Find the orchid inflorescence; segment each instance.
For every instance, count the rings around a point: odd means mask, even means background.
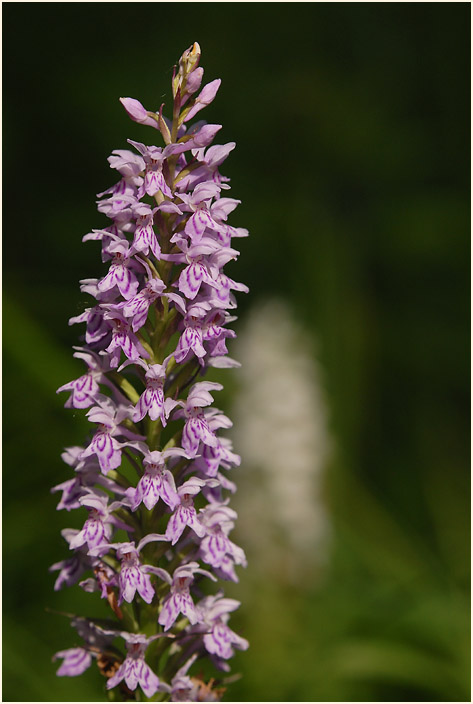
[[[239,581],[234,566],[246,564],[244,552],[228,537],[237,519],[226,494],[237,489],[224,472],[241,463],[231,444],[219,431],[231,427],[231,420],[212,405],[221,383],[200,380],[209,367],[227,368],[239,365],[227,355],[226,339],[236,335],[227,325],[236,319],[230,313],[236,306],[234,292],[249,290],[222,272],[225,265],[240,254],[231,245],[233,238],[248,236],[247,230],[229,225],[226,219],[240,201],[220,195],[230,186],[218,169],[236,144],[211,145],[221,126],[200,121],[188,127],[189,121],[215,98],[221,80],[211,81],[199,91],[203,76],[197,42],[182,55],[172,77],[173,120],[147,110],[135,98],[120,99],[133,121],[158,129],[166,146],[159,147],[128,140],[137,151],[115,150],[108,161],[120,174],[120,181],[99,195],[98,210],[112,221],[108,227],[93,230],[82,239],[101,242],[102,261],[110,264],[103,278],[81,280],[81,291],[94,297],[94,304],[69,322],[86,324],[84,345],[75,348],[74,356],[86,364],[86,373],[57,390],[70,392],[65,407],[84,410],[93,427],[87,446],[67,448],[61,457],[74,471],[74,476],[51,490],[63,492],[57,509],[86,509],[87,517],[81,530],[66,529],[61,532],[71,551],[70,557],[50,567],[58,572],[55,590],[78,583],[87,592],[96,592],[110,607],[110,619],[72,617],[71,622],[80,637],[80,645],[56,654],[62,661],[57,675],[78,676],[96,660],[111,697],[139,698],[137,686],[152,700],[192,701],[220,699],[221,692],[188,673],[199,658],[209,658],[219,670],[226,671],[235,648],[246,649],[249,643],[229,628],[228,619],[240,602],[225,597],[222,590],[207,594],[207,586],[218,579]]]

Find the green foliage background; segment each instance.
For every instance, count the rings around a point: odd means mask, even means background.
[[[82,443],[88,425],[80,413],[66,412],[54,389],[79,374],[70,350],[79,330],[66,324],[86,303],[77,281],[102,272],[96,246],[80,244],[82,235],[105,222],[95,211],[95,194],[114,182],[105,157],[129,138],[147,142],[150,130],[130,122],[118,102],[118,96],[133,96],[152,110],[169,101],[172,64],[195,39],[201,44],[207,80],[222,77],[222,90],[204,118],[223,124],[221,140],[238,142],[224,170],[232,179],[232,195],[243,200],[232,222],[249,227],[252,238],[238,242],[242,254],[233,275],[251,286],[250,297],[240,296],[241,315],[268,293],[286,297],[319,344],[336,452],[326,472],[326,496],[334,527],[332,555],[324,580],[294,588],[271,579],[259,582],[249,569],[232,595],[246,596],[237,623],[252,649],[236,658],[235,669],[244,676],[230,688],[226,699],[245,701],[469,700],[469,246],[470,6],[459,3],[4,3],[4,289],[3,293],[4,349],[4,559],[4,701],[92,701],[103,697],[104,680],[93,669],[77,680],[56,679],[51,654],[75,642],[69,623],[44,608],[96,614],[95,598],[76,588],[55,594],[48,565],[66,556],[59,529],[82,519],[55,512],[57,500],[48,489],[69,476],[59,457],[64,446]]]

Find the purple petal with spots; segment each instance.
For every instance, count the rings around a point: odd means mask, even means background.
[[[133,415],[133,421],[137,422],[143,419],[147,413],[153,421],[163,417],[164,417],[164,393],[161,385],[154,388],[148,386],[140,397],[140,398]]]
[[[202,330],[198,328],[193,328],[187,327],[180,338],[174,354],[177,363],[182,363],[191,350],[197,358],[202,359],[206,356],[206,351],[203,345],[203,341]]]
[[[202,524],[198,521],[195,509],[191,504],[191,500],[188,500],[191,505],[180,505],[175,511],[169,519],[166,531],[166,537],[173,545],[178,541],[186,527],[190,527],[199,537],[203,537],[205,534],[205,529]]]
[[[118,367],[120,359],[120,348],[124,352],[127,358],[136,361],[141,357],[148,358],[150,357],[136,336],[131,330],[129,325],[118,319],[114,319],[114,328],[111,341],[105,351],[111,353],[110,366],[114,368]]]
[[[207,227],[211,228],[215,226],[215,224],[209,212],[202,208],[200,208],[194,212],[187,222],[184,231],[191,239],[192,243],[199,242]]]
[[[86,521],[82,530],[70,541],[70,549],[75,549],[86,543],[87,543],[89,550],[93,548],[108,542],[110,531],[110,529],[106,530],[106,527],[103,521],[97,517],[89,517]]]
[[[57,510],[61,510],[64,509],[68,511],[72,509],[79,508],[80,506],[78,499],[83,495],[84,490],[79,477],[74,477],[74,478],[66,481],[51,488],[51,493],[54,493],[58,491],[63,491],[62,496],[57,506]]]
[[[206,445],[208,445],[215,448],[218,444],[218,440],[214,434],[211,431],[208,424],[203,415],[200,417],[194,417],[187,420],[182,433],[182,446],[189,455],[195,456],[198,450],[200,440]]]
[[[178,285],[179,290],[190,300],[194,299],[199,291],[202,283],[206,283],[211,286],[216,286],[206,267],[200,262],[193,262],[181,272]]]
[[[152,697],[158,689],[160,684],[159,678],[152,671],[145,661],[143,656],[138,657],[129,656],[125,660],[115,674],[107,682],[107,690],[116,686],[124,679],[128,688],[134,692],[138,684],[148,698]]]
[[[132,251],[141,252],[148,256],[150,250],[159,261],[161,253],[161,250],[151,223],[141,224],[136,226],[132,247]]]
[[[214,567],[220,567],[229,549],[229,541],[226,535],[221,531],[205,536],[202,541],[200,547],[202,558],[206,563]]]
[[[163,626],[164,630],[167,631],[173,624],[177,618],[180,612],[180,608],[179,604],[178,595],[172,593],[165,601],[162,608],[158,618],[158,623]]]
[[[111,689],[116,686],[124,679],[126,674],[128,670],[128,662],[126,659],[121,665],[117,671],[112,677],[108,679],[106,685],[107,689]]]
[[[49,571],[54,571],[59,570],[59,574],[55,582],[54,589],[55,591],[59,591],[64,587],[68,587],[77,583],[84,572],[90,568],[90,560],[87,556],[80,552],[78,552],[70,558],[66,560],[55,563],[49,569]]]
[[[225,623],[217,623],[212,629],[212,633],[204,635],[204,645],[209,652],[225,659],[232,657],[234,653],[232,645],[241,650],[246,650],[249,646],[248,641],[235,634]]]
[[[149,575],[142,572],[139,567],[135,565],[122,567],[119,579],[120,595],[119,604],[124,600],[131,603],[137,590],[140,595],[147,603],[151,603],[154,595],[154,592]]]
[[[132,299],[132,302],[123,309],[126,316],[132,316],[132,328],[134,332],[136,332],[143,327],[147,320],[149,308],[152,302],[149,297],[140,293]]]
[[[180,502],[175,487],[174,478],[169,470],[161,470],[157,472],[146,471],[138,483],[133,499],[132,510],[136,510],[137,507],[142,501],[149,510],[154,507],[160,498],[172,509]]]
[[[171,541],[172,545],[174,545],[178,541],[188,524],[187,519],[187,515],[184,509],[180,505],[169,519],[166,530],[166,538]]]
[[[89,446],[81,455],[82,460],[93,454],[97,455],[99,462],[101,471],[106,474],[113,469],[117,469],[121,463],[121,445],[110,434],[107,430],[98,430]]]
[[[166,183],[162,173],[159,169],[157,170],[147,170],[144,183],[146,193],[150,196],[154,196],[159,190],[165,195],[170,197],[172,195],[171,191],[169,187]]]
[[[158,622],[167,631],[173,624],[181,612],[185,616],[186,616],[191,624],[197,623],[199,619],[196,609],[188,590],[182,591],[172,591],[165,601],[162,609],[159,615]]]
[[[132,510],[135,511],[142,501],[150,511],[154,507],[160,498],[160,494],[156,477],[151,476],[149,473],[145,473],[139,481],[137,486],[133,493],[132,502]]]
[[[135,667],[137,671],[136,674],[137,679],[143,691],[148,698],[153,696],[158,689],[159,685],[159,679],[143,659],[136,663]],[[127,682],[126,677],[125,680]]]
[[[160,280],[156,279],[148,280],[146,287],[137,294],[124,305],[123,312],[126,317],[132,317],[132,328],[134,332],[140,329],[145,323],[147,318],[150,305],[155,301],[165,288],[164,283]]]
[[[62,386],[57,390],[57,393],[64,391],[72,391],[72,394],[66,402],[65,407],[71,407],[80,409],[87,408],[95,402],[97,394],[100,392],[100,388],[92,372],[90,372],[69,383]]]

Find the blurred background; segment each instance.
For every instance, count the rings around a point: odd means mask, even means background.
[[[250,286],[250,295],[239,295],[238,339],[231,351],[245,366],[225,374],[226,393],[218,402],[235,420],[234,439],[244,463],[231,477],[239,484],[240,529],[234,540],[246,549],[251,563],[228,592],[243,603],[232,622],[252,646],[234,659],[233,670],[243,677],[228,688],[227,701],[464,701],[470,699],[469,387],[470,5],[464,3],[9,3],[3,5],[4,129],[3,332],[4,356],[3,555],[4,701],[93,701],[104,697],[104,679],[92,669],[78,679],[56,678],[51,654],[76,643],[69,621],[45,609],[93,615],[97,600],[76,587],[54,594],[49,565],[67,556],[60,530],[82,519],[55,510],[58,498],[49,488],[71,476],[59,456],[65,446],[83,443],[88,424],[80,412],[65,411],[55,388],[76,377],[82,368],[70,355],[80,331],[66,322],[86,307],[77,280],[103,274],[98,245],[80,242],[83,235],[106,222],[95,210],[95,195],[116,181],[106,159],[114,148],[126,148],[126,138],[152,143],[150,129],[130,122],[118,101],[119,96],[137,97],[149,110],[169,102],[172,67],[184,49],[198,40],[207,81],[221,77],[222,89],[203,117],[223,125],[218,142],[238,142],[222,171],[232,179],[232,196],[242,200],[230,223],[249,228],[251,237],[236,244],[242,255],[227,273]]]

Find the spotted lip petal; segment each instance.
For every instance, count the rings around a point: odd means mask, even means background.
[[[152,602],[154,595],[154,591],[149,576],[141,570],[138,565],[127,567],[122,567],[119,579],[120,592],[119,603],[124,600],[130,603],[134,600],[136,590],[146,603]]]
[[[150,250],[157,260],[160,260],[161,249],[151,223],[140,225],[136,228],[131,250],[148,255]]]
[[[158,623],[163,626],[165,631],[169,630],[176,620],[180,613],[187,617],[192,626],[199,621],[199,617],[192,599],[189,593],[188,589],[177,591],[172,591],[165,601],[158,618]]]
[[[130,690],[134,691],[139,684],[145,694],[148,698],[152,697],[158,689],[160,684],[159,678],[152,671],[145,661],[143,656],[137,658],[127,657],[115,674],[107,682],[107,690],[117,686],[123,679]]]
[[[216,437],[211,431],[208,423],[203,416],[197,417],[187,419],[182,435],[182,447],[191,455],[195,457],[198,451],[200,442],[211,447],[216,447],[218,444],[218,440]]]
[[[164,394],[162,386],[155,388],[149,387],[142,393],[133,415],[134,422],[137,422],[141,420],[148,414],[153,421],[164,417]]]
[[[186,359],[190,352],[194,353],[196,357],[200,360],[204,358],[206,354],[206,350],[203,346],[203,335],[202,330],[196,327],[187,327],[179,339],[178,346],[174,352],[174,356],[177,363],[181,363]]]
[[[94,437],[91,444],[86,452],[89,454],[94,453],[97,455],[99,462],[101,471],[106,474],[111,470],[118,468],[121,463],[121,446],[107,431],[98,431]],[[83,453],[82,457],[84,458],[88,456],[87,454]]]

